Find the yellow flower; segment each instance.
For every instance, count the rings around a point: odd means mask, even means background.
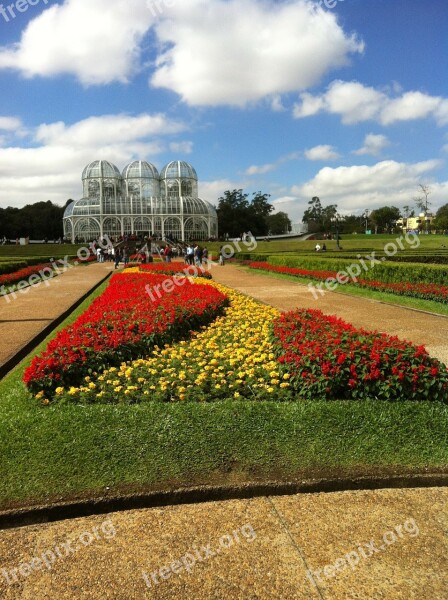
[[[62,387],[57,387],[55,391],[57,395],[62,395],[64,392],[64,388]]]

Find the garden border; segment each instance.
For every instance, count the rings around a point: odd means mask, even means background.
[[[176,505],[248,499],[256,497],[290,495],[306,493],[327,493],[347,491],[370,491],[382,489],[396,489],[442,487],[448,487],[448,472],[439,473],[398,475],[387,477],[359,477],[336,479],[311,479],[294,482],[279,482],[251,483],[238,486],[207,486],[150,492],[137,494],[56,503],[46,506],[29,507],[0,511],[0,531],[10,529],[111,513]]]

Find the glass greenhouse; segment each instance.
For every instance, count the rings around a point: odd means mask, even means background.
[[[120,173],[119,168],[107,161],[99,160],[88,164],[82,173],[83,197],[67,206],[64,215],[64,234],[67,239],[80,242],[86,242],[106,236],[116,239],[127,235],[148,236],[155,238],[186,241],[193,240],[202,241],[217,237],[218,231],[216,210],[211,204],[198,197],[198,180],[195,168],[183,161],[173,161],[164,167],[159,175],[156,167],[145,161],[135,161],[130,164]]]

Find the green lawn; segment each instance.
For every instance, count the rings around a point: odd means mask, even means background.
[[[272,480],[289,480],[305,477],[448,471],[448,405],[424,402],[420,403],[352,402],[348,401],[283,403],[275,402],[238,402],[233,400],[211,403],[83,406],[73,405],[42,407],[27,393],[21,381],[24,366],[29,363],[30,358],[0,383],[0,504],[2,508],[51,500],[102,494],[106,487],[116,491],[152,490],[194,485]],[[87,301],[71,316],[70,322],[88,305]],[[101,293],[104,284],[94,295]]]

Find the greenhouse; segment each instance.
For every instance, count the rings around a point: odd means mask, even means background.
[[[198,197],[198,180],[195,168],[183,161],[173,161],[166,165],[159,174],[155,166],[145,161],[135,161],[128,165],[121,174],[117,167],[108,161],[98,160],[88,164],[82,173],[83,197],[69,204],[64,212],[64,234],[66,239],[79,242],[87,242],[107,236],[115,240],[128,236],[147,237],[180,241],[202,241],[217,238],[218,230],[216,210],[210,203]]]

